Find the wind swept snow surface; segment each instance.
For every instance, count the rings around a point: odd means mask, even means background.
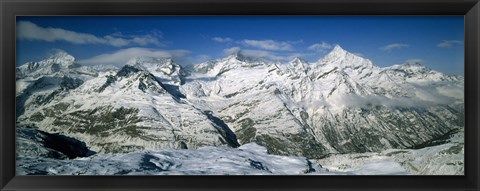
[[[271,155],[267,154],[267,149],[254,143],[250,143],[237,148],[202,147],[196,150],[177,150],[147,151],[135,152],[124,154],[99,154],[89,157],[70,160],[58,160],[50,158],[37,158],[21,157],[17,159],[17,174],[20,175],[266,175],[270,174],[281,175],[297,175],[313,173],[328,173],[326,170],[312,164],[305,157],[294,157]]]

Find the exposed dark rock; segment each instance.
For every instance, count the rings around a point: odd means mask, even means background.
[[[47,148],[47,152],[44,157],[47,157],[60,159],[64,159],[65,156],[71,159],[79,157],[86,157],[95,154],[95,152],[88,149],[87,145],[83,142],[68,136],[61,135],[57,133],[48,133],[31,127],[25,126],[17,126],[16,131],[17,136],[34,142]],[[30,149],[28,148],[18,148],[17,152],[25,152],[20,149]]]

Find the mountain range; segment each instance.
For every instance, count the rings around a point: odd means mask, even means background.
[[[157,58],[141,57],[133,58],[120,68],[112,66],[91,66],[78,64],[73,56],[61,52],[39,62],[30,62],[20,66],[16,69],[17,124],[34,128],[47,133],[67,136],[83,141],[89,149],[98,153],[125,153],[143,150],[176,149],[193,149],[208,146],[236,148],[249,143],[255,143],[266,148],[269,154],[292,156],[301,156],[311,159],[319,159],[335,154],[379,152],[389,149],[416,149],[443,143],[452,135],[464,129],[464,77],[445,74],[428,68],[418,63],[413,62],[381,68],[367,59],[347,51],[337,45],[327,55],[315,62],[310,63],[300,58],[296,58],[287,63],[275,62],[251,58],[238,53],[224,58],[184,67],[167,58]]]

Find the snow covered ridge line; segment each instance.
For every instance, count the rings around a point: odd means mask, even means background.
[[[451,133],[463,129],[464,123],[463,78],[443,74],[416,64],[412,64],[383,68],[375,66],[370,60],[357,56],[337,46],[318,62],[307,63],[300,58],[284,64],[248,59],[239,54],[193,66],[187,70],[170,59],[154,58],[134,58],[121,68],[83,66],[75,63],[73,57],[66,54],[16,68],[20,71],[17,77],[17,122],[22,125],[28,125],[49,133],[57,133],[74,138],[86,143],[90,149],[101,154],[129,153],[145,150],[184,149],[195,149],[207,146],[232,147],[253,143],[264,146],[270,154],[288,156],[302,156],[311,159],[320,159],[331,153],[354,153],[379,152],[390,149],[422,148]]]
[[[231,148],[203,147],[196,150],[175,150],[153,151],[142,151],[123,154],[99,154],[86,158],[79,158],[71,160],[62,160],[50,158],[26,157],[21,157],[17,158],[17,174],[22,175],[363,175],[367,174],[370,175],[409,175],[408,171],[403,168],[400,164],[388,159],[372,156],[369,160],[374,161],[363,166],[346,166],[350,169],[331,168],[335,170],[329,170],[318,166],[303,157],[292,157],[272,155],[267,154],[266,149],[254,143],[250,143],[235,149]],[[335,158],[336,162],[345,163],[349,161],[342,161],[341,158]]]
[[[153,151],[141,151],[123,154],[99,154],[85,158],[79,158],[72,160],[61,160],[49,158],[27,157],[21,157],[17,159],[17,173],[20,175],[287,175],[318,174],[333,174],[324,169],[314,165],[304,157],[292,157],[271,155],[267,154],[266,149],[254,143],[250,143],[237,148],[202,147],[196,150],[175,150]]]

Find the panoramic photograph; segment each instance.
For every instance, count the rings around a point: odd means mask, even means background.
[[[313,175],[464,175],[464,16],[16,16],[16,175]]]

